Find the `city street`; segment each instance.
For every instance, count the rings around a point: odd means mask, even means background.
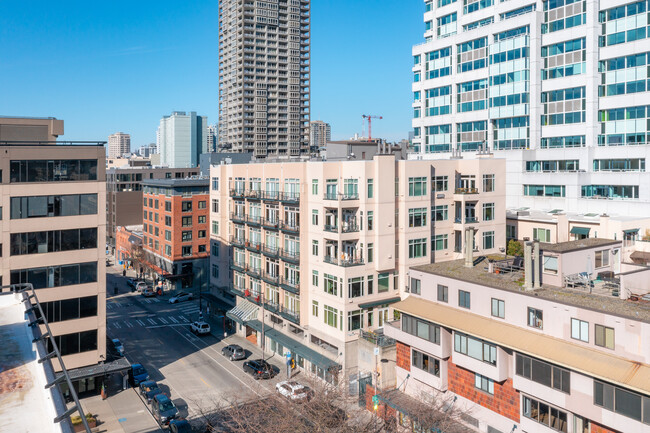
[[[231,361],[220,354],[224,345],[236,343],[242,345],[249,355],[248,360],[261,357],[261,350],[243,338],[232,336],[223,341],[213,335],[198,337],[190,333],[189,324],[199,317],[199,301],[195,300],[174,304],[167,303],[171,294],[165,294],[161,297],[146,298],[131,290],[126,284],[126,280],[113,268],[109,268],[107,274],[109,295],[107,295],[107,333],[109,338],[119,338],[124,345],[125,355],[130,362],[143,364],[148,371],[151,379],[157,381],[178,407],[181,415],[191,420],[200,416],[201,412],[232,399],[264,394],[274,390],[275,383],[286,379],[283,359],[276,355],[267,360],[280,370],[274,379],[258,381],[242,371],[243,361]],[[116,283],[119,291],[119,295],[112,295]],[[219,335],[223,335],[223,330],[212,330]],[[143,417],[150,414],[142,413]]]

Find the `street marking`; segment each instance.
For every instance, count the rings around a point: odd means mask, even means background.
[[[149,321],[152,325],[156,325],[157,324],[155,320],[150,318],[146,320]]]
[[[185,323],[189,323],[190,321],[189,319],[184,316],[179,316],[181,320],[185,322]]]
[[[125,323],[127,327],[132,328],[135,326],[130,322],[126,321],[123,323]]]
[[[145,326],[145,323],[142,321],[138,319],[135,321],[141,326]]]
[[[159,320],[164,324],[168,324],[168,323],[164,318],[160,317],[157,319]]]
[[[207,387],[212,388],[212,386],[207,383],[203,378],[199,377],[199,378]]]
[[[177,324],[179,323],[178,320],[177,320],[172,316],[170,316],[169,319],[173,322]]]
[[[188,325],[184,324],[168,324],[166,325],[160,325],[146,326],[147,329],[151,329],[158,328],[167,327],[182,326],[184,327]]]
[[[127,418],[125,417],[124,418],[120,418],[119,417],[118,422],[126,422]]]
[[[112,326],[115,328],[121,329],[120,328],[122,327],[118,324],[120,323],[115,322],[111,324],[113,325]]]

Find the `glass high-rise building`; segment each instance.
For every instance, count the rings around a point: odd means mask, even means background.
[[[614,2],[591,0],[426,0],[424,16],[424,42],[413,47],[413,147],[417,158],[440,158],[452,155],[470,158],[488,151],[506,160],[508,207],[636,215],[646,215],[650,210],[650,178],[645,169],[646,158],[650,156],[650,117],[648,67],[650,59],[649,1]]]
[[[219,146],[238,152],[253,153],[256,158],[285,157],[298,156],[309,151],[310,89],[310,0],[305,0],[219,0]]]

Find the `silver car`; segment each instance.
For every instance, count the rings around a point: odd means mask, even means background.
[[[189,301],[193,299],[193,295],[190,293],[184,292],[180,292],[173,296],[169,299],[169,303],[172,304],[185,301]]]

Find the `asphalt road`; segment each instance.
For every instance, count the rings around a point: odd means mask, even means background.
[[[127,359],[132,363],[142,363],[148,371],[152,380],[156,380],[176,404],[182,416],[191,420],[200,417],[202,412],[238,399],[274,392],[276,382],[285,380],[283,361],[277,355],[268,360],[278,368],[279,373],[274,379],[257,381],[242,371],[243,361],[230,361],[221,354],[221,349],[228,344],[237,343],[246,348],[250,359],[261,358],[261,350],[240,337],[233,336],[223,341],[212,335],[197,337],[190,332],[189,324],[199,316],[198,299],[177,304],[168,304],[169,294],[153,298],[145,298],[136,292],[131,293],[124,278],[110,267],[107,273],[107,287],[110,293],[107,297],[107,333],[110,338],[119,338],[124,346]],[[113,295],[113,289],[117,283],[119,295]]]

